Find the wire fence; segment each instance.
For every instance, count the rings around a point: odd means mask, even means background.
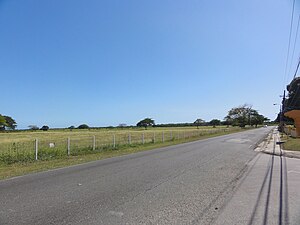
[[[86,154],[90,154],[98,152],[136,146],[157,143],[169,142],[178,140],[187,139],[220,133],[224,133],[229,131],[229,128],[224,128],[220,129],[205,129],[189,131],[164,131],[142,132],[106,133],[91,135],[58,138],[44,137],[34,138],[30,140],[22,141],[13,141],[6,143],[1,143],[0,148],[0,162],[8,164],[19,162],[27,162],[39,160],[48,160],[62,158],[66,158],[70,156],[74,156]]]

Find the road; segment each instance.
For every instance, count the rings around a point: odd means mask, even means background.
[[[211,224],[220,214],[219,210],[225,205],[235,192],[235,188],[249,167],[249,162],[260,153],[253,151],[255,144],[269,133],[272,128],[262,128],[243,132],[148,151],[55,170],[28,175],[0,181],[0,224],[84,224]]]
[[[249,224],[247,225],[257,224],[300,225],[300,194],[299,190],[300,182],[300,156],[299,152],[286,152],[277,144],[280,139],[280,135],[278,131],[274,129],[270,134],[266,142],[264,142],[255,150],[264,152],[255,156],[253,160],[248,164],[248,168],[239,184],[235,189],[233,196],[231,198],[220,211],[218,218],[214,221],[214,225],[235,224]]]

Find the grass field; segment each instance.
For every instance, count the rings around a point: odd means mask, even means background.
[[[93,153],[101,151],[113,150],[140,145],[169,142],[179,140],[183,140],[191,138],[221,133],[225,133],[231,131],[240,130],[240,128],[234,128],[218,127],[214,128],[210,127],[199,127],[199,130],[195,127],[186,127],[182,128],[149,128],[146,130],[142,128],[105,129],[67,130],[31,131],[4,132],[0,134],[0,162],[8,164],[19,162],[35,161],[36,159],[41,160],[48,160]]]
[[[105,137],[113,134],[120,135],[131,133],[137,134],[138,133],[147,133],[147,134],[155,132],[168,132],[172,131],[177,132],[201,132],[218,130],[223,129],[227,129],[227,126],[217,126],[215,129],[211,126],[200,126],[198,130],[196,127],[170,127],[166,128],[156,127],[155,128],[151,127],[145,130],[144,128],[113,128],[91,129],[75,129],[71,130],[67,129],[62,129],[43,131],[38,130],[36,131],[32,131],[28,130],[24,131],[16,131],[0,132],[0,144],[4,143],[19,142],[23,142],[35,139],[35,138],[48,139],[53,139],[53,140],[70,137],[75,138],[79,138],[90,137],[94,135],[100,137]],[[236,128],[231,127],[228,129],[240,129]]]
[[[66,130],[32,131],[4,132],[0,133],[0,179],[41,171],[73,165],[96,160],[134,153],[172,145],[223,135],[241,131],[243,129],[236,127],[230,127],[228,128],[220,126],[215,128],[209,127],[199,127],[199,130],[195,127],[173,128],[157,128],[141,129],[133,128],[115,129]],[[35,160],[35,139],[38,139],[38,160]],[[67,141],[70,137],[70,155],[67,154]],[[49,143],[55,143],[55,147],[49,147]],[[115,147],[113,144],[113,138],[115,135]],[[130,144],[128,139],[130,135]]]

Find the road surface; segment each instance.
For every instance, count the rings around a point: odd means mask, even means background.
[[[0,181],[0,224],[73,224],[191,224],[211,224],[220,214],[219,210],[227,203],[232,196],[237,185],[249,167],[249,162],[260,153],[253,151],[256,144],[270,132],[272,128],[261,128],[242,132],[158,149],[99,161],[71,167],[18,177],[6,180]]]

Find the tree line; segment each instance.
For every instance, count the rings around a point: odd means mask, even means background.
[[[225,116],[223,121],[217,119],[213,119],[208,122],[200,118],[196,119],[193,123],[177,123],[159,124],[155,124],[155,121],[151,118],[146,118],[139,121],[136,125],[136,127],[143,127],[146,129],[149,127],[176,127],[197,126],[198,129],[200,125],[201,126],[213,126],[213,127],[221,125],[234,126],[244,127],[248,125],[249,126],[253,126],[257,127],[257,126],[265,123],[271,120],[262,115],[258,113],[258,110],[253,109],[251,105],[244,104],[240,106],[230,109],[226,117]],[[12,117],[0,114],[0,131],[7,130],[13,130],[17,127],[17,123]],[[49,126],[45,125],[40,128],[35,125],[28,125],[29,129],[34,130],[40,130],[47,131],[49,128]],[[77,127],[73,126],[68,127],[69,130],[76,129],[84,129],[97,128],[95,127],[90,127],[86,124],[82,124]],[[131,127],[135,126],[128,126],[125,124],[120,124],[117,128]],[[112,126],[107,128],[113,128]]]
[[[209,125],[215,127],[219,125],[235,126],[244,127],[248,125],[249,126],[254,126],[256,127],[270,121],[268,118],[258,113],[258,110],[253,109],[251,105],[246,104],[236,107],[235,107],[229,110],[227,115],[224,119],[223,121],[222,121],[218,119],[212,119],[211,121],[207,122],[204,120],[199,118],[197,119],[192,123],[179,123],[173,124],[175,123],[163,124],[155,124],[154,120],[150,118],[146,118],[138,122],[136,126],[139,127],[144,127],[146,130],[148,126],[157,127],[174,127],[193,126],[197,126],[198,129],[200,125],[201,126],[207,126]]]

